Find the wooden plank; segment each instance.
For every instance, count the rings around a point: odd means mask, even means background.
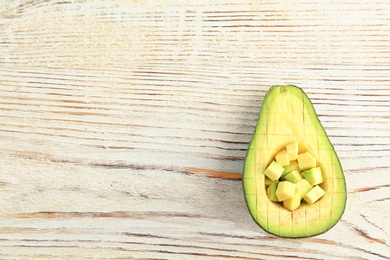
[[[390,169],[390,4],[385,1],[345,1],[317,3],[310,1],[175,1],[34,1],[8,0],[0,5],[0,205],[0,259],[62,258],[93,258],[202,259],[225,258],[254,259],[385,259],[390,258],[389,211]],[[295,84],[301,86],[311,99],[343,165],[347,181],[348,195],[347,208],[340,222],[328,232],[317,237],[295,240],[278,238],[266,233],[251,219],[244,200],[241,179],[244,157],[255,126],[264,96],[269,87],[278,84]]]

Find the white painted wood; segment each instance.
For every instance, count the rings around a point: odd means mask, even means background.
[[[36,1],[6,0],[0,6],[0,259],[64,258],[97,258],[202,259],[225,258],[258,259],[390,259],[390,174],[390,4],[386,1],[227,1]],[[347,207],[341,221],[327,233],[311,238],[293,240],[278,238],[266,233],[254,223],[246,207],[241,184],[243,161],[265,94],[269,87],[277,84],[296,84],[303,88],[311,99],[343,165],[347,181],[348,195]]]

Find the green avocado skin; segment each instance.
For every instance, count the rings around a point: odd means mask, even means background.
[[[347,199],[347,192],[344,173],[338,157],[323,127],[309,98],[301,88],[291,85],[285,86],[274,86],[270,88],[264,99],[258,121],[246,154],[243,173],[243,187],[247,206],[254,220],[266,231],[277,236],[291,238],[309,237],[321,234],[332,228],[339,220],[344,212]],[[276,154],[287,144],[294,141],[298,142],[299,153],[310,152],[316,159],[318,166],[323,170],[324,182],[318,185],[325,191],[325,195],[319,200],[313,204],[302,203],[298,209],[291,211],[287,210],[279,203],[270,200],[267,195],[264,171],[274,158]]]

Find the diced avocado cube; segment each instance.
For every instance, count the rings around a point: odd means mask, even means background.
[[[286,145],[286,150],[290,161],[296,160],[298,155],[298,143],[296,142],[292,142],[294,143],[290,143]]]
[[[304,152],[306,153],[299,154],[297,158],[297,159],[299,166],[300,170],[303,171],[308,169],[315,168],[316,166],[316,159],[308,152]]]
[[[267,195],[270,200],[275,202],[279,202],[279,201],[276,195],[276,192],[279,181],[275,181],[268,187],[267,191]]]
[[[302,177],[299,172],[294,170],[294,171],[291,172],[284,177],[283,180],[288,181],[294,183],[296,183],[300,181],[301,179],[302,181]]]
[[[322,197],[325,193],[325,192],[321,187],[317,185],[318,186],[313,187],[304,197],[303,199],[309,204],[312,204]]]
[[[311,186],[314,186],[323,182],[323,177],[322,172],[320,167],[316,167],[309,170],[304,171],[303,177],[309,182]]]
[[[300,191],[301,195],[301,199],[306,195],[308,191],[309,191],[313,188],[310,184],[306,179],[304,179],[300,180],[297,184],[296,182],[296,189]]]
[[[272,183],[273,181],[266,176],[265,177],[265,186],[269,187]]]
[[[290,182],[286,181],[280,181],[278,185],[276,191],[276,195],[279,201],[283,201],[283,200],[291,198],[294,194],[295,193],[296,185]]]
[[[283,201],[283,206],[287,209],[291,211],[295,210],[296,209],[300,206],[301,200],[301,194],[299,190],[296,190],[293,196],[290,198]]]
[[[271,163],[264,172],[265,175],[273,181],[278,180],[283,172],[284,170],[283,166],[282,166],[278,163],[276,161],[272,161]]]
[[[278,162],[281,166],[285,166],[289,164],[290,161],[287,153],[286,149],[283,150],[276,154],[275,158],[276,162]]]
[[[290,161],[290,163],[286,166],[284,166],[284,170],[281,177],[283,178],[285,176],[292,171],[297,170],[295,171],[299,171],[299,166],[297,161],[295,159],[294,161]]]

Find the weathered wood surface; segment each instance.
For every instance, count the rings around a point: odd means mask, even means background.
[[[229,258],[256,259],[386,259],[390,257],[390,3],[386,1],[271,1],[114,1],[32,1],[4,0],[0,7],[0,259],[64,258],[99,258],[200,259]],[[245,205],[241,181],[243,161],[266,91],[273,84],[295,84],[301,86],[311,99],[343,165],[347,182],[348,204],[341,221],[327,233],[311,238],[293,240],[278,238],[266,233],[254,223]]]

